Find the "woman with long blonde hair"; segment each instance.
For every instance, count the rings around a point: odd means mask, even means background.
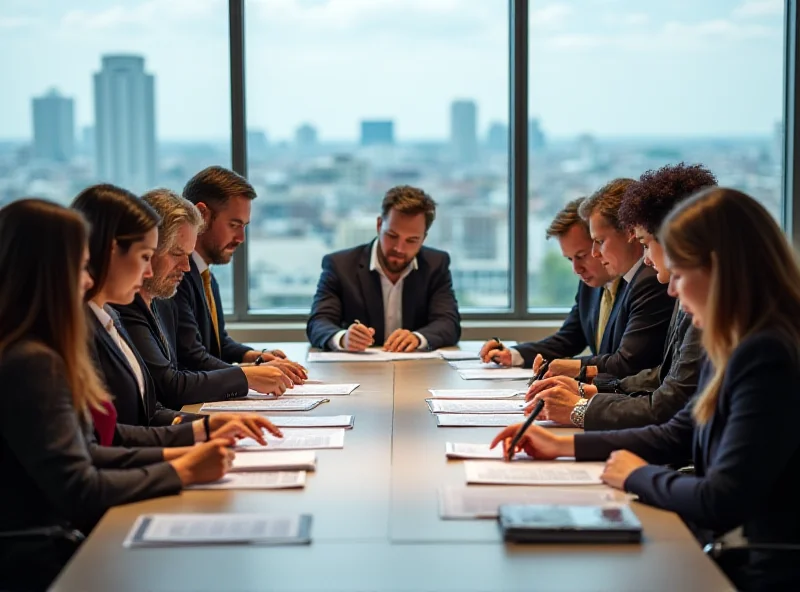
[[[640,501],[679,514],[705,543],[740,526],[751,548],[744,563],[727,572],[739,589],[799,589],[800,575],[796,559],[800,542],[800,481],[800,431],[796,426],[800,405],[800,269],[788,241],[764,207],[749,196],[733,189],[709,188],[673,209],[661,227],[660,238],[672,276],[669,287],[703,332],[703,341],[709,360],[700,376],[697,395],[669,423],[645,428],[561,436],[535,426],[526,431],[519,447],[540,460],[573,455],[578,461],[607,460],[603,480],[609,485],[638,495]],[[695,474],[682,474],[663,465],[683,463],[688,457],[694,460]],[[493,446],[502,441],[507,447],[519,426],[511,426],[496,436]]]

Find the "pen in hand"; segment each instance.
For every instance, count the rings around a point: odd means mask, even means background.
[[[497,350],[501,351],[505,350],[505,347],[501,341],[496,336],[491,339],[497,343]],[[499,362],[497,356],[492,356],[492,361],[499,364]]]
[[[528,381],[527,386],[529,387],[535,382],[542,379],[547,371],[550,364],[550,360],[544,360],[539,369],[537,373]]]
[[[516,448],[520,440],[526,431],[533,423],[544,407],[544,400],[540,398],[534,407],[531,413],[522,425],[512,440],[507,450],[507,460],[511,461],[515,453]]]

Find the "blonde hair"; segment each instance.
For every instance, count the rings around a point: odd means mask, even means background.
[[[183,224],[188,224],[200,233],[203,229],[204,221],[199,209],[191,202],[168,189],[160,188],[148,192],[142,196],[142,200],[153,208],[160,216],[159,230],[158,251],[162,253],[168,251],[173,247],[178,231]]]
[[[791,342],[800,344],[800,269],[794,252],[780,228],[764,207],[751,197],[737,190],[716,187],[703,190],[674,209],[664,221],[659,240],[672,264],[677,267],[691,269],[701,268],[709,271],[710,279],[706,310],[703,319],[703,344],[714,367],[714,375],[697,398],[693,410],[694,419],[701,424],[708,422],[715,412],[726,367],[734,349],[748,336],[767,327],[782,331]]]
[[[25,199],[9,204],[0,210],[0,265],[13,275],[13,281],[0,282],[0,356],[21,340],[34,340],[54,350],[64,362],[67,385],[71,391],[75,410],[83,417],[88,410],[95,409],[105,413],[104,403],[109,402],[109,396],[102,385],[89,355],[87,328],[79,285],[83,256],[88,240],[88,225],[80,213],[47,201],[36,199]]]

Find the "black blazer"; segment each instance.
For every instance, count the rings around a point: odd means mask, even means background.
[[[165,408],[158,402],[155,387],[146,365],[119,320],[115,311],[111,310],[110,314],[121,337],[131,349],[142,367],[146,395],[141,396],[136,378],[124,355],[92,310],[87,307],[86,313],[92,338],[91,353],[99,375],[112,399],[117,412],[117,422],[113,444],[117,446],[189,446],[194,444],[194,437],[190,421],[199,417],[192,414],[185,414]],[[171,421],[182,415],[183,423],[173,426]]]
[[[575,455],[578,460],[605,460],[613,450],[626,449],[652,463],[634,471],[625,482],[625,490],[638,495],[641,501],[677,513],[697,530],[705,529],[717,535],[742,525],[750,544],[782,543],[800,544],[800,508],[796,502],[800,497],[800,431],[796,426],[800,405],[800,356],[798,346],[776,329],[768,329],[749,336],[735,349],[726,368],[715,413],[706,425],[694,423],[690,403],[671,420],[662,425],[616,431],[579,434],[575,436]],[[753,571],[764,583],[785,577],[793,553],[776,554],[752,553],[751,558]],[[695,476],[678,473],[660,465],[684,461],[686,457],[694,459]],[[708,362],[702,371],[699,385],[706,384],[713,372]]]
[[[675,302],[667,293],[667,286],[658,283],[655,270],[642,263],[629,284],[621,282],[599,348],[595,348],[595,337],[603,288],[591,288],[580,281],[575,303],[567,318],[557,333],[540,341],[526,343],[515,346],[523,358],[525,367],[531,367],[537,352],[547,359],[568,358],[579,355],[588,346],[592,354],[580,358],[583,365],[597,366],[599,372],[621,377],[632,375],[644,369],[655,367],[661,362],[664,345]]]
[[[207,303],[202,279],[194,259],[190,257],[190,270],[183,278],[173,299],[177,306],[179,323],[177,327],[176,340],[179,363],[191,369],[200,369],[195,366],[198,346],[215,357],[229,364],[242,362],[245,353],[252,350],[251,347],[238,343],[229,336],[226,330],[222,301],[217,281],[212,272],[211,277],[212,294],[216,302],[217,318],[220,335],[220,343],[218,344],[214,334],[210,311]]]
[[[328,350],[328,342],[338,331],[345,329],[357,319],[375,329],[375,344],[382,345],[385,339],[383,299],[379,273],[369,269],[372,243],[327,255],[322,259],[322,269],[306,330],[308,339],[313,346]],[[427,339],[430,350],[458,343],[461,332],[460,317],[449,268],[450,258],[446,252],[422,247],[417,256],[418,269],[412,272],[404,279],[402,303],[402,328],[422,334]]]
[[[53,350],[38,342],[27,341],[16,344],[4,353],[0,362],[0,384],[4,385],[0,403],[0,494],[0,530],[15,530],[66,523],[85,532],[89,531],[110,507],[159,496],[175,494],[181,490],[181,482],[175,470],[163,460],[161,448],[131,450],[113,447],[89,446],[86,431],[91,432],[90,422],[80,422],[72,403],[72,394],[67,386],[63,360]]]
[[[137,294],[131,305],[115,307],[132,341],[145,363],[154,382],[158,400],[168,408],[178,410],[184,405],[223,400],[247,395],[249,390],[246,377],[241,368],[227,365],[221,369],[206,371],[185,370],[177,363],[176,336],[179,321],[177,307],[172,299],[156,299],[154,308],[158,321],[141,296]]]
[[[680,411],[695,393],[704,357],[701,331],[692,325],[692,317],[681,311],[676,301],[676,313],[671,324],[662,363],[659,367],[643,371],[636,375],[612,382],[609,386],[616,388],[616,392],[606,391],[602,384],[595,380],[600,392],[592,398],[584,416],[584,430],[597,430],[620,429],[665,423]]]

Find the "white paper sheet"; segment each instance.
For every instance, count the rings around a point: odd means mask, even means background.
[[[188,486],[187,489],[226,489],[276,489],[301,488],[305,486],[306,476],[306,471],[276,471],[274,472],[229,472],[221,479],[212,483],[199,484]]]
[[[479,356],[478,351],[450,350],[438,350],[442,358],[447,361],[470,360],[479,360]]]
[[[200,409],[201,412],[206,411],[259,412],[292,411],[308,411],[329,400],[329,399],[321,397],[316,398],[304,397],[302,398],[294,397],[289,399],[282,398],[271,400],[236,400],[204,403]]]
[[[602,483],[600,477],[603,471],[605,463],[580,463],[568,461],[547,461],[512,463],[488,461],[464,461],[467,482],[479,484],[524,485],[593,485]]]
[[[306,450],[336,448],[344,448],[344,429],[324,429],[318,428],[302,429],[288,428],[282,430],[284,437],[279,439],[265,432],[265,436],[270,450]],[[237,451],[264,450],[262,446],[250,438],[245,438],[238,441],[236,447]]]
[[[235,456],[231,470],[232,472],[253,471],[297,471],[301,470],[312,471],[316,469],[316,454],[313,450],[283,451],[272,450],[269,446],[257,451],[249,451]]]
[[[473,360],[466,360],[448,361],[448,365],[456,369],[478,369],[497,370],[502,369],[505,367],[493,362],[485,363],[478,359]]]
[[[440,516],[444,519],[480,519],[497,518],[499,506],[503,504],[555,504],[578,505],[602,505],[608,503],[625,503],[630,498],[623,493],[606,488],[525,487],[486,486],[458,486],[439,489],[439,500]]]
[[[528,380],[532,377],[533,373],[532,369],[515,368],[485,369],[481,368],[469,368],[458,370],[460,377],[465,380]]]
[[[507,399],[524,396],[527,391],[516,389],[429,389],[433,399],[475,399],[480,400],[503,399]]]
[[[447,458],[458,459],[481,459],[488,460],[492,459],[503,460],[503,447],[502,443],[497,445],[494,449],[490,449],[488,443],[481,444],[461,443],[457,443],[447,442],[445,450]],[[532,460],[527,454],[519,453],[515,456],[514,460],[528,461]]]
[[[435,414],[438,427],[504,427],[523,422],[525,417],[518,414]],[[535,423],[540,424],[539,420],[535,420]]]
[[[518,398],[514,399],[490,400],[481,400],[425,399],[432,413],[479,414],[520,414],[521,417],[526,403],[523,399]],[[525,420],[522,416],[520,421]]]
[[[349,395],[360,385],[357,383],[343,383],[339,384],[309,384],[297,385],[290,389],[286,390],[283,396],[328,396]],[[248,393],[248,399],[274,400],[279,398],[274,395],[261,393],[251,388]]]
[[[337,428],[352,429],[354,424],[354,415],[323,416],[305,415],[301,416],[268,416],[267,419],[279,428]]]
[[[153,546],[177,546],[201,544],[274,544],[305,543],[309,542],[310,515],[226,514],[153,514],[139,516],[124,543],[124,547]]]
[[[420,351],[404,353],[398,352],[386,352],[379,348],[369,348],[362,352],[341,352],[337,351],[333,352],[308,352],[307,359],[308,363],[317,362],[386,362],[416,360],[427,359],[440,359],[441,357],[438,351]]]

